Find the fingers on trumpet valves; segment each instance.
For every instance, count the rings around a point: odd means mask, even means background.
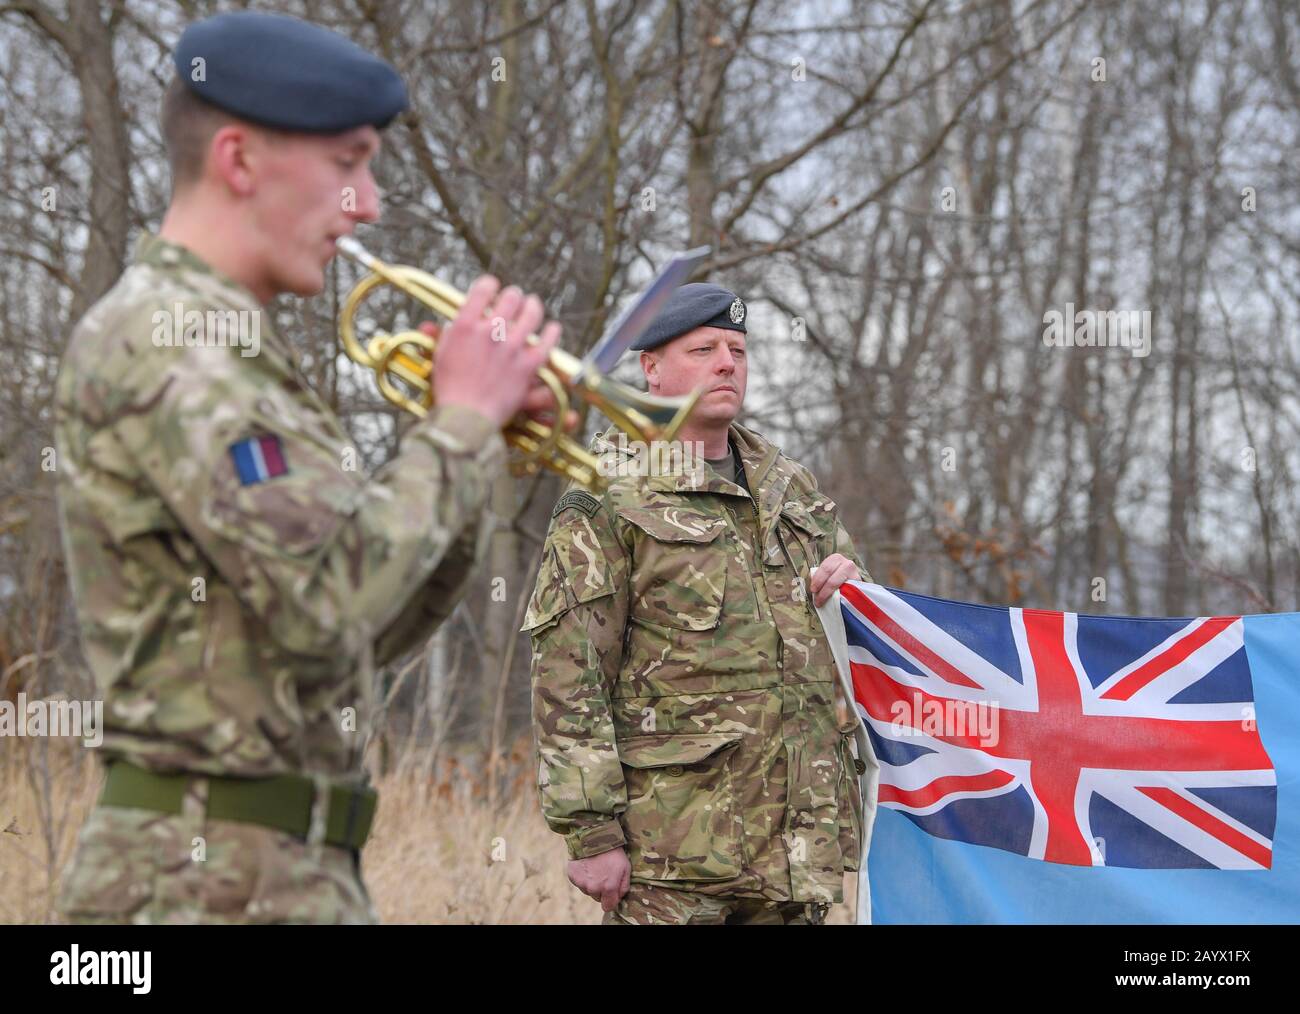
[[[500,287],[500,281],[490,275],[484,275],[477,278],[472,284],[467,293],[461,310],[456,318],[475,321],[484,316],[488,308],[497,297]]]
[[[514,323],[524,298],[522,291],[516,286],[512,285],[502,289],[487,313],[492,327],[492,337],[496,340],[510,340],[514,332]]]
[[[555,414],[553,403],[540,412],[534,412],[526,408],[525,410],[529,417],[549,427],[555,426]],[[580,418],[576,411],[569,409],[564,414],[563,433],[571,435],[576,431]]]
[[[553,423],[557,406],[553,392],[539,381],[530,389],[522,408],[522,412],[528,416],[538,421],[549,425]],[[577,417],[575,413],[570,411],[565,415]],[[566,423],[566,428],[572,429]]]
[[[562,331],[560,323],[556,321],[549,321],[542,330],[536,347],[544,358],[549,356],[550,352],[558,344]]]
[[[521,300],[510,326],[510,338],[511,342],[529,343],[529,338],[540,326],[544,318],[544,308],[541,300],[536,294],[530,294]]]

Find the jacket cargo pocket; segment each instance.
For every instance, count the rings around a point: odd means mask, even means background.
[[[698,512],[670,507],[652,508],[622,508],[618,515],[649,536],[649,544],[637,552],[630,609],[632,618],[648,623],[690,631],[712,630],[718,626],[724,599],[728,555],[716,541],[727,524],[723,519]]]
[[[529,601],[521,630],[538,637],[569,609],[609,594],[613,591],[607,566],[586,562],[566,567],[557,548],[548,542],[544,550],[534,591]]]
[[[849,722],[839,730],[839,751],[840,767],[839,790],[839,844],[846,872],[859,870],[859,854],[863,837],[863,805],[860,793],[860,782],[859,761],[853,755],[851,746],[854,741],[855,723]]]
[[[628,807],[622,816],[633,877],[642,880],[693,881],[729,880],[739,875],[744,865],[740,819],[733,783],[732,760],[741,732],[697,735],[661,735],[632,737],[617,744],[626,784]]]
[[[531,633],[539,633],[558,618],[561,613],[576,604],[568,590],[564,577],[558,566],[553,549],[548,545],[544,550],[537,580],[527,608],[521,631]]]

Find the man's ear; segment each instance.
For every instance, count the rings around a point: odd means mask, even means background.
[[[640,363],[649,388],[653,391],[659,385],[657,365],[658,366],[656,357],[649,351],[641,351],[640,356]]]
[[[215,132],[209,144],[206,170],[218,182],[224,185],[234,194],[241,197],[249,197],[255,188],[255,176],[253,165],[256,161],[256,148],[260,139],[254,131],[239,123],[232,123],[222,127]]]

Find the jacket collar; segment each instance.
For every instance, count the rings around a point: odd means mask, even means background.
[[[278,359],[277,366],[302,383],[300,363],[296,351],[274,329],[272,311],[261,304],[250,290],[219,271],[186,247],[145,230],[138,239],[133,255],[133,263],[203,277],[190,280],[206,291],[218,290],[220,297],[233,309],[250,311],[259,315],[259,334],[264,353],[269,349]]]
[[[594,438],[591,449],[598,456],[612,455],[622,474],[614,481],[637,487],[646,492],[713,494],[750,499],[742,487],[721,477],[699,457],[674,459],[637,441],[631,441],[614,426]],[[781,452],[777,446],[746,427],[733,423],[729,427],[729,436],[744,467],[748,484],[759,513],[762,528],[765,532],[779,514],[790,479],[789,469],[780,466]]]
[[[180,270],[209,277],[213,285],[219,286],[230,301],[237,305],[243,304],[249,309],[261,310],[262,306],[248,289],[219,271],[188,248],[163,238],[146,230],[139,238],[134,251],[133,262],[170,270]]]

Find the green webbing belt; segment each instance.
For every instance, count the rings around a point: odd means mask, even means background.
[[[164,775],[151,772],[121,760],[111,762],[100,805],[151,810],[169,814],[180,814],[186,785],[193,778],[204,777],[208,782],[207,817],[255,824],[275,829],[306,839],[309,830],[315,787],[311,779],[291,774],[261,778],[237,778],[186,773]],[[377,794],[371,789],[331,786],[329,793],[325,843],[351,849],[360,849],[368,837],[377,804]]]

